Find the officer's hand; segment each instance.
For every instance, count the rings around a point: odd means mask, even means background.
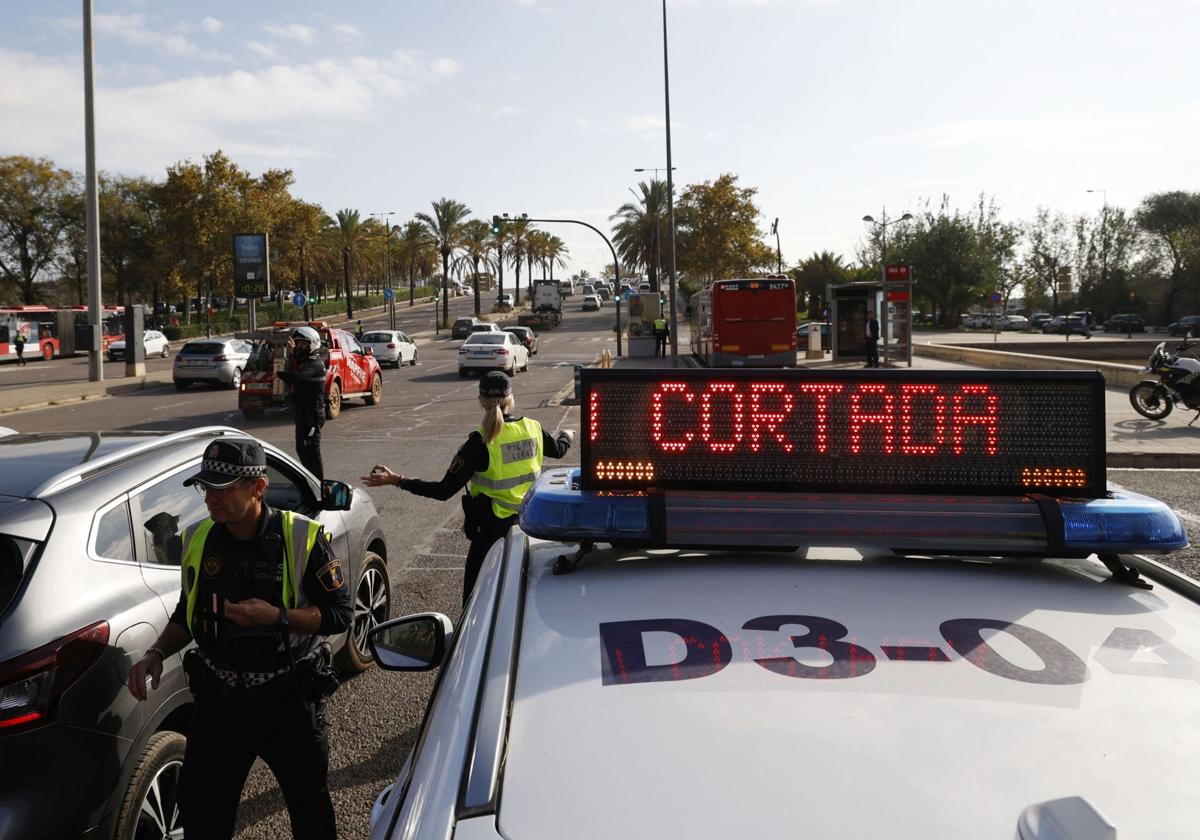
[[[566,436],[569,441],[573,444],[575,439],[576,434],[574,430],[566,429],[560,431],[560,435]]]
[[[256,598],[251,598],[238,602],[227,600],[224,605],[225,617],[242,627],[266,626],[278,623],[279,619],[279,608],[262,599]]]
[[[360,477],[363,483],[370,487],[387,486],[398,486],[401,476],[383,465],[375,465],[369,474]]]
[[[160,657],[153,653],[147,653],[139,661],[134,664],[130,670],[127,683],[131,695],[140,702],[147,699],[146,680],[148,675],[150,678],[151,688],[157,690],[163,667],[163,663]]]

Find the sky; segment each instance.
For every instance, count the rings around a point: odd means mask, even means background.
[[[1098,213],[1104,202],[1132,209],[1150,192],[1200,188],[1200,0],[672,0],[667,4],[672,147],[676,189],[731,173],[756,190],[764,235],[776,217],[786,264],[827,249],[851,259],[867,228],[861,216],[913,212],[947,194],[954,206],[967,208],[984,192],[1011,221],[1031,217],[1039,205],[1070,213]],[[382,0],[372,2],[95,0],[97,161],[103,171],[162,177],[167,166],[222,149],[251,173],[284,166],[296,172],[295,194],[332,212],[345,206],[401,223],[442,196],[462,200],[479,218],[501,213],[583,220],[608,232],[610,216],[648,174],[633,169],[666,166],[661,0]],[[81,3],[77,0],[0,0],[0,155],[26,154],[82,171],[84,161]],[[612,258],[599,236],[576,225],[545,225],[569,246],[568,270],[599,272]]]

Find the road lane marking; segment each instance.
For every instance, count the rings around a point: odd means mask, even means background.
[[[175,403],[157,407],[152,410],[157,411],[163,411],[172,408],[191,404],[189,400]]]

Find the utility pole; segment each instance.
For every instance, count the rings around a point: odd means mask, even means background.
[[[662,1],[663,26],[665,111],[666,117],[666,165],[667,173],[669,260],[668,264],[669,276],[669,313],[670,321],[672,365],[677,367],[679,363],[678,356],[678,332],[676,296],[675,222],[674,221],[672,163],[671,128],[669,94],[669,73],[666,0]]]
[[[89,292],[88,318],[90,329],[90,338],[88,347],[89,363],[89,381],[96,382],[103,381],[103,356],[101,348],[101,275],[98,196],[98,179],[95,156],[94,78],[94,42],[92,28],[92,0],[83,0],[83,11],[85,130],[86,208],[87,268]],[[133,350],[128,350],[126,356],[131,356]]]
[[[777,241],[777,273],[783,274],[782,263],[779,230],[779,218],[777,217],[772,224],[771,231],[776,237]]]

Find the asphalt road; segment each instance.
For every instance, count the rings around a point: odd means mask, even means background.
[[[440,479],[460,443],[478,426],[477,379],[460,379],[457,373],[457,342],[442,337],[420,347],[418,366],[384,370],[384,395],[381,405],[368,408],[360,399],[347,400],[341,415],[323,428],[323,452],[327,476],[361,486],[360,478],[376,463],[384,463],[407,476]],[[332,738],[330,778],[342,838],[359,838],[367,835],[370,807],[380,790],[394,779],[413,742],[436,674],[397,675],[372,670],[344,684],[331,701]],[[460,610],[462,569],[468,544],[461,533],[461,509],[456,499],[440,504],[389,488],[363,489],[373,496],[385,524],[393,595],[392,616],[427,610],[441,611],[456,621]],[[178,392],[168,386],[115,397],[5,415],[4,424],[22,432],[94,429],[184,429],[202,425],[231,425],[293,452],[291,416],[276,411],[256,422],[247,422],[237,410],[235,391],[204,387]],[[612,347],[612,306],[597,313],[579,313],[576,295],[560,329],[541,333],[540,354],[531,358],[530,372],[518,374],[514,381],[518,413],[535,418],[551,430],[579,427],[578,408],[545,406],[573,381],[573,365],[593,362],[603,347]],[[272,775],[260,764],[247,782],[240,814],[238,839],[290,837],[286,810]],[[471,310],[470,298],[454,300],[456,309]],[[579,463],[576,450],[563,463]]]
[[[384,370],[384,398],[380,406],[368,407],[359,400],[348,401],[340,417],[324,426],[323,447],[328,476],[354,483],[379,461],[408,476],[439,479],[461,441],[478,424],[477,383],[457,376],[457,342],[443,337],[421,346],[418,366]],[[344,684],[330,703],[333,731],[330,780],[342,838],[366,837],[371,804],[381,788],[392,781],[413,744],[436,673],[401,675],[372,670]],[[456,500],[440,503],[387,488],[369,490],[385,522],[393,597],[392,616],[431,609],[458,618],[466,541],[460,533],[461,511]],[[27,432],[90,429],[183,429],[207,424],[234,425],[292,452],[292,428],[289,416],[275,412],[252,424],[241,418],[233,391],[196,387],[182,393],[166,387],[116,397],[6,415],[4,424]],[[550,429],[579,428],[578,409],[545,405],[571,383],[574,365],[591,362],[604,347],[612,347],[612,307],[597,313],[580,313],[576,296],[561,329],[542,333],[540,353],[531,359],[531,373],[517,375],[514,384],[519,413],[536,418]],[[1194,547],[1200,545],[1200,471],[1109,470],[1110,481],[1164,500],[1180,513]],[[291,836],[286,811],[271,773],[260,764],[247,782],[239,817],[239,840]],[[1166,558],[1169,565],[1200,578],[1200,550],[1193,548]],[[455,311],[470,311],[470,298],[453,300]],[[365,326],[381,326],[382,316],[363,321]],[[563,463],[578,463],[578,451],[571,451]]]
[[[88,381],[89,372],[87,356],[82,354],[45,361],[40,356],[32,357],[27,353],[28,365],[20,366],[14,361],[0,362],[0,401],[5,389],[30,386],[36,384],[56,384]],[[434,315],[431,303],[417,304],[410,308],[406,301],[397,303],[397,329],[411,333],[434,331]],[[156,356],[146,359],[146,373],[171,369],[175,353],[183,342],[172,342],[169,354],[165,359]],[[473,296],[451,297],[449,310],[452,318],[467,316],[473,313]],[[362,319],[364,328],[387,328],[388,320],[384,310],[373,309]],[[125,362],[110,362],[104,361],[104,380],[118,380],[125,377]],[[259,313],[259,321],[267,324],[272,317],[271,307],[264,306]],[[481,302],[485,312],[489,310],[493,293],[489,293]],[[344,319],[329,318],[332,323],[342,323]]]

